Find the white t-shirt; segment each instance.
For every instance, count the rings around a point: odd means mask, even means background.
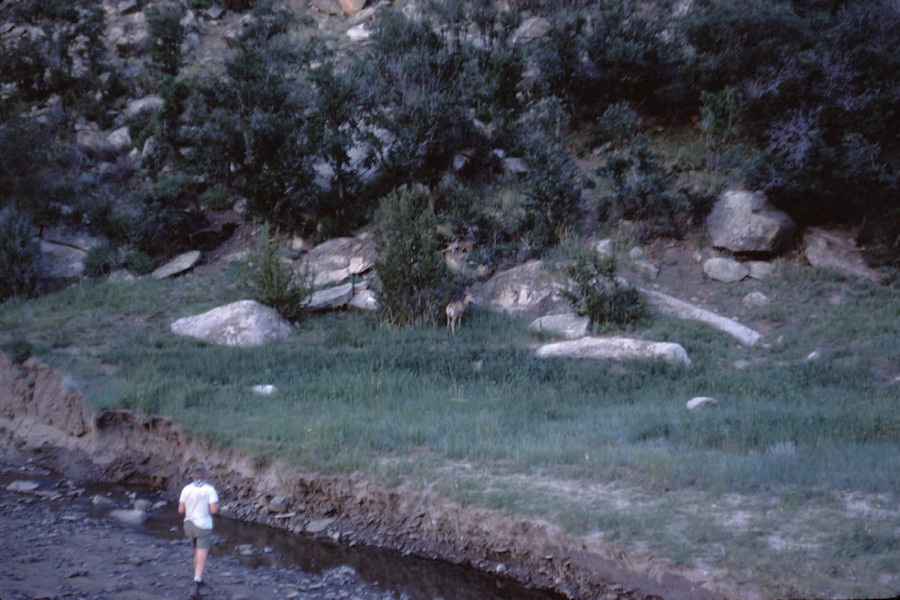
[[[180,496],[179,502],[184,502],[185,506],[185,521],[192,521],[198,528],[205,529],[212,529],[213,525],[212,516],[210,512],[210,504],[214,502],[218,503],[218,496],[214,487],[206,482],[198,480],[184,487]]]

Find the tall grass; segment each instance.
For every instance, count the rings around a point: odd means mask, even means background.
[[[698,548],[728,543],[728,528],[705,514],[671,506],[680,499],[741,494],[761,507],[769,497],[802,497],[804,503],[825,509],[824,499],[848,492],[900,497],[900,395],[886,374],[898,371],[900,302],[890,290],[874,287],[849,288],[854,301],[824,310],[782,345],[747,349],[708,327],[657,316],[643,336],[682,342],[692,357],[693,368],[679,369],[651,362],[626,363],[536,358],[533,349],[538,340],[521,322],[475,308],[454,337],[442,328],[386,329],[368,314],[335,313],[306,320],[290,341],[254,349],[225,348],[174,336],[167,329],[173,319],[237,297],[226,273],[214,286],[189,278],[177,284],[147,281],[77,287],[29,302],[4,304],[0,313],[0,341],[26,338],[45,358],[81,374],[94,409],[117,406],[173,415],[199,436],[328,472],[363,472],[385,481],[434,486],[458,501],[553,519],[576,530],[598,530],[609,539],[664,551],[676,562],[688,562]],[[900,548],[881,534],[845,527],[830,534],[835,546],[829,557],[848,558],[836,548],[853,542],[859,549],[852,559],[872,566],[900,558]],[[538,488],[535,477],[651,492],[651,497],[626,510],[607,499]],[[773,564],[760,566],[761,538],[751,530],[734,537],[734,551],[779,579]],[[688,412],[684,404],[693,396],[714,396],[720,405],[707,411]],[[788,276],[769,291],[774,295],[798,285],[823,285],[822,281],[799,283]],[[256,395],[252,386],[274,384],[273,395]],[[900,528],[897,512],[883,518],[889,527]],[[808,349],[819,349],[818,360],[807,360]],[[750,365],[740,370],[732,365],[740,358]]]

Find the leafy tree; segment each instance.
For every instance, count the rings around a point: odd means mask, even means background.
[[[383,198],[376,216],[375,241],[379,258],[375,264],[382,286],[376,293],[382,315],[391,326],[400,327],[416,324],[435,324],[443,318],[443,311],[450,298],[451,276],[441,256],[442,244],[438,234],[435,216],[427,208],[427,194],[404,189],[394,191]]]
[[[374,26],[369,53],[365,62],[369,84],[376,95],[380,110],[375,117],[377,125],[391,133],[390,140],[374,140],[382,146],[381,159],[389,177],[398,183],[422,183],[432,190],[430,205],[433,211],[437,187],[442,175],[450,169],[453,156],[476,136],[467,110],[469,90],[463,77],[465,70],[465,56],[456,48],[446,45],[428,21],[411,21],[398,10],[382,10]]]
[[[38,289],[43,269],[43,258],[39,244],[32,234],[31,219],[26,215],[19,213],[14,207],[7,207],[0,210],[0,302],[15,296],[34,294]]]

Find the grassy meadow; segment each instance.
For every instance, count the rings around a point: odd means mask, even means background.
[[[195,272],[175,281],[87,282],[29,301],[0,304],[0,345],[13,355],[35,354],[73,374],[93,409],[123,407],[174,416],[196,435],[323,472],[363,473],[384,484],[433,489],[460,503],[555,521],[576,534],[596,532],[628,551],[656,555],[678,565],[769,587],[781,596],[880,597],[900,590],[900,381],[900,298],[892,287],[850,282],[836,276],[788,265],[766,284],[766,293],[779,299],[779,309],[759,309],[770,330],[765,343],[751,349],[706,326],[657,315],[637,336],[682,343],[694,363],[688,370],[657,364],[535,358],[534,348],[544,340],[520,321],[471,306],[455,337],[442,328],[387,329],[372,314],[336,313],[308,316],[290,341],[255,349],[217,347],[169,333],[171,321],[241,298],[234,269],[210,279]],[[719,406],[689,413],[684,403],[696,396],[715,396]],[[257,385],[275,385],[276,391],[267,397],[252,392]],[[840,288],[846,300],[836,305],[826,299]]]

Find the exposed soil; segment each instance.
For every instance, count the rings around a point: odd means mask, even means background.
[[[714,598],[714,594],[635,556],[627,557],[598,540],[576,539],[545,523],[514,519],[483,510],[467,509],[422,492],[382,488],[360,478],[302,472],[277,462],[261,463],[235,451],[218,448],[186,436],[169,418],[116,410],[88,416],[82,400],[64,374],[31,359],[18,366],[0,354],[0,445],[7,457],[28,457],[28,466],[59,472],[76,483],[107,482],[149,486],[173,502],[193,463],[207,463],[221,492],[223,515],[299,533],[318,536],[349,545],[365,545],[443,560],[502,575],[539,589],[554,590],[571,598],[635,599],[640,598],[697,599]],[[5,526],[17,531],[13,572],[21,585],[13,598],[70,597],[55,589],[33,596],[21,595],[24,590],[37,590],[52,563],[54,573],[69,567],[75,580],[84,561],[97,560],[89,594],[117,598],[138,597],[150,589],[179,595],[183,584],[158,588],[185,557],[137,558],[143,564],[159,564],[159,571],[144,578],[148,589],[124,573],[127,564],[115,571],[103,566],[111,556],[121,556],[123,539],[105,533],[101,543],[89,526],[80,529],[61,519],[45,520],[46,506],[37,502],[33,513],[18,506],[3,512]],[[28,531],[41,522],[53,532],[53,542],[30,548]],[[267,507],[276,496],[283,498],[288,512],[270,512]],[[147,551],[155,557],[161,549],[151,544]],[[234,598],[257,598],[235,592]],[[75,585],[70,580],[56,587]]]

